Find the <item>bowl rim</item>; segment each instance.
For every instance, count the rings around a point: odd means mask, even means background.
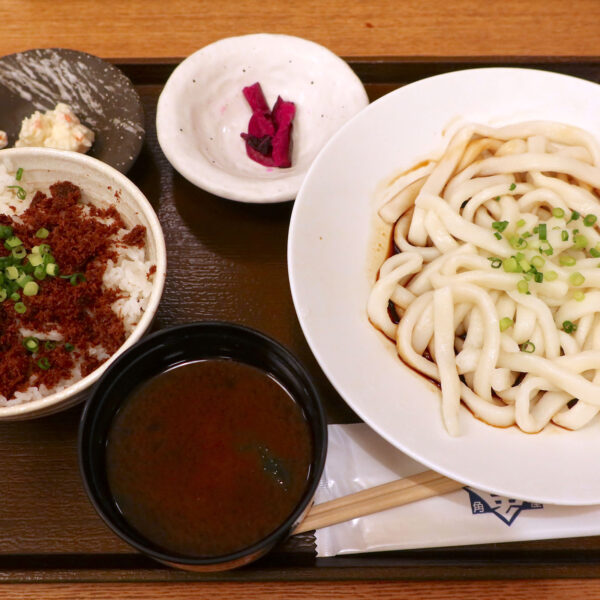
[[[314,498],[325,464],[328,440],[327,421],[326,414],[317,389],[309,372],[290,350],[273,338],[251,327],[231,322],[212,320],[193,322],[164,328],[152,333],[122,354],[103,375],[93,394],[86,403],[80,419],[77,442],[79,471],[87,495],[94,508],[109,528],[122,539],[139,551],[161,562],[174,566],[181,565],[185,567],[202,566],[235,565],[245,558],[254,556],[258,558],[284,536],[288,534],[299,521]],[[88,449],[93,442],[86,438],[89,429],[103,408],[102,384],[113,377],[111,371],[132,365],[136,356],[155,344],[160,338],[170,336],[177,337],[178,332],[196,332],[200,335],[224,329],[229,335],[254,338],[256,342],[274,348],[300,374],[306,395],[312,398],[318,419],[307,419],[312,433],[321,436],[322,443],[315,446],[311,466],[309,482],[295,508],[285,520],[268,535],[249,546],[228,554],[211,557],[190,557],[158,551],[143,544],[126,533],[107,515],[98,501],[89,481],[92,471]]]
[[[180,159],[180,145],[171,140],[167,123],[172,105],[178,97],[173,96],[172,87],[191,65],[203,59],[203,55],[220,48],[226,49],[234,45],[272,44],[273,42],[301,47],[305,53],[312,53],[330,59],[337,67],[334,74],[338,79],[346,78],[348,82],[353,82],[357,90],[362,89],[362,105],[347,120],[369,104],[368,96],[362,82],[346,61],[327,47],[314,41],[301,37],[287,34],[263,32],[228,37],[217,40],[198,49],[181,61],[170,75],[158,99],[156,114],[156,130],[160,147],[174,169],[194,185],[219,197],[237,202],[266,204],[290,201],[295,198],[310,167],[310,162],[302,171],[291,171],[276,179],[260,179],[261,185],[259,190],[248,188],[247,179],[232,173],[232,181],[224,184],[219,174],[224,172],[207,161],[198,161],[194,169],[188,168]],[[335,135],[336,129],[330,135]]]
[[[68,163],[78,163],[100,173],[109,180],[111,185],[116,185],[127,191],[134,201],[136,206],[146,219],[150,226],[149,233],[153,238],[156,245],[156,267],[152,291],[145,310],[141,318],[125,341],[114,354],[101,365],[85,377],[64,389],[44,397],[19,404],[0,407],[0,419],[36,417],[37,412],[43,410],[42,416],[48,414],[48,410],[84,391],[97,382],[101,376],[117,357],[139,340],[152,323],[163,293],[166,275],[166,246],[163,232],[156,213],[149,201],[141,191],[127,176],[111,166],[95,158],[75,152],[37,147],[0,149],[0,159],[5,157],[14,160],[21,156],[31,156],[40,158],[49,157],[63,160]]]

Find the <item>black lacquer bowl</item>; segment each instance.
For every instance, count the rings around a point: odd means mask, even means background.
[[[311,505],[325,463],[327,444],[327,426],[324,412],[315,388],[308,374],[294,356],[281,345],[263,334],[242,326],[220,322],[205,322],[179,326],[159,331],[145,338],[118,358],[103,375],[84,409],[79,430],[79,456],[81,472],[85,488],[94,507],[109,527],[125,541],[140,551],[163,563],[188,570],[203,571],[223,570],[241,566],[263,556],[278,542],[285,538],[305,516]],[[146,538],[127,522],[114,499],[109,486],[106,467],[106,444],[111,422],[125,399],[139,385],[177,365],[212,358],[227,358],[256,367],[274,378],[291,396],[301,408],[311,433],[313,451],[309,473],[302,496],[289,516],[267,536],[252,545],[226,555],[194,557],[177,555],[165,550]]]

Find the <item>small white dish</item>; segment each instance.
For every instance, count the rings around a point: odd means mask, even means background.
[[[504,429],[483,424],[461,406],[461,436],[451,437],[443,427],[438,388],[403,364],[391,343],[375,330],[367,318],[366,303],[375,277],[374,256],[379,241],[375,236],[373,196],[377,185],[394,173],[407,168],[441,147],[443,131],[457,119],[496,126],[533,119],[557,121],[579,126],[600,140],[600,84],[550,72],[512,68],[487,68],[446,73],[402,87],[371,104],[333,137],[312,165],[295,202],[289,233],[288,260],[291,290],[296,311],[305,336],[322,369],[343,398],[362,419],[390,443],[424,465],[466,485],[513,499],[552,504],[585,505],[600,503],[600,484],[595,457],[600,451],[600,418],[576,432],[550,426],[538,434],[527,434],[514,427]]]
[[[166,275],[166,247],[163,233],[154,209],[141,191],[124,175],[114,168],[97,159],[74,152],[35,147],[26,147],[0,150],[0,163],[11,169],[21,166],[26,174],[28,185],[33,189],[45,191],[57,181],[69,181],[80,187],[84,198],[100,208],[106,208],[115,205],[126,224],[132,227],[139,224],[146,227],[146,245],[147,257],[155,266],[152,289],[143,314],[125,341],[115,353],[91,373],[66,388],[41,398],[18,404],[0,406],[0,421],[16,421],[40,417],[64,410],[86,399],[88,392],[112,362],[127,349],[141,339],[151,326],[163,292]]]
[[[197,186],[221,197],[244,202],[263,203],[285,201],[295,198],[309,166],[330,137],[348,120],[368,104],[368,98],[363,85],[345,61],[321,45],[298,37],[273,34],[254,34],[223,39],[205,47],[185,59],[174,71],[167,82],[158,101],[156,125],[159,143],[168,160],[181,175]],[[241,90],[258,81],[271,109],[278,95],[296,104],[292,135],[292,166],[288,168],[267,168],[247,157],[245,144],[240,134],[247,131],[251,110]]]

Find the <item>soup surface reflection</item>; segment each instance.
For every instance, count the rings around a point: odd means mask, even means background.
[[[307,482],[313,451],[310,429],[301,409],[279,383],[259,369],[233,360],[211,359],[180,365],[156,376],[133,391],[113,420],[107,440],[106,457],[107,476],[112,495],[124,517],[139,533],[164,551],[190,557],[219,556],[240,550],[262,539],[279,526],[291,513],[301,498]]]

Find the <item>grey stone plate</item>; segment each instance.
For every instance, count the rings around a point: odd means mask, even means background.
[[[81,121],[95,132],[95,141],[87,154],[96,158],[126,173],[135,161],[141,149],[145,136],[143,110],[139,96],[132,83],[118,68],[93,55],[68,49],[54,48],[29,50],[0,58],[0,130],[7,131],[9,147],[13,147],[20,130],[22,120],[37,110],[43,111],[54,108],[59,101],[70,105]]]

